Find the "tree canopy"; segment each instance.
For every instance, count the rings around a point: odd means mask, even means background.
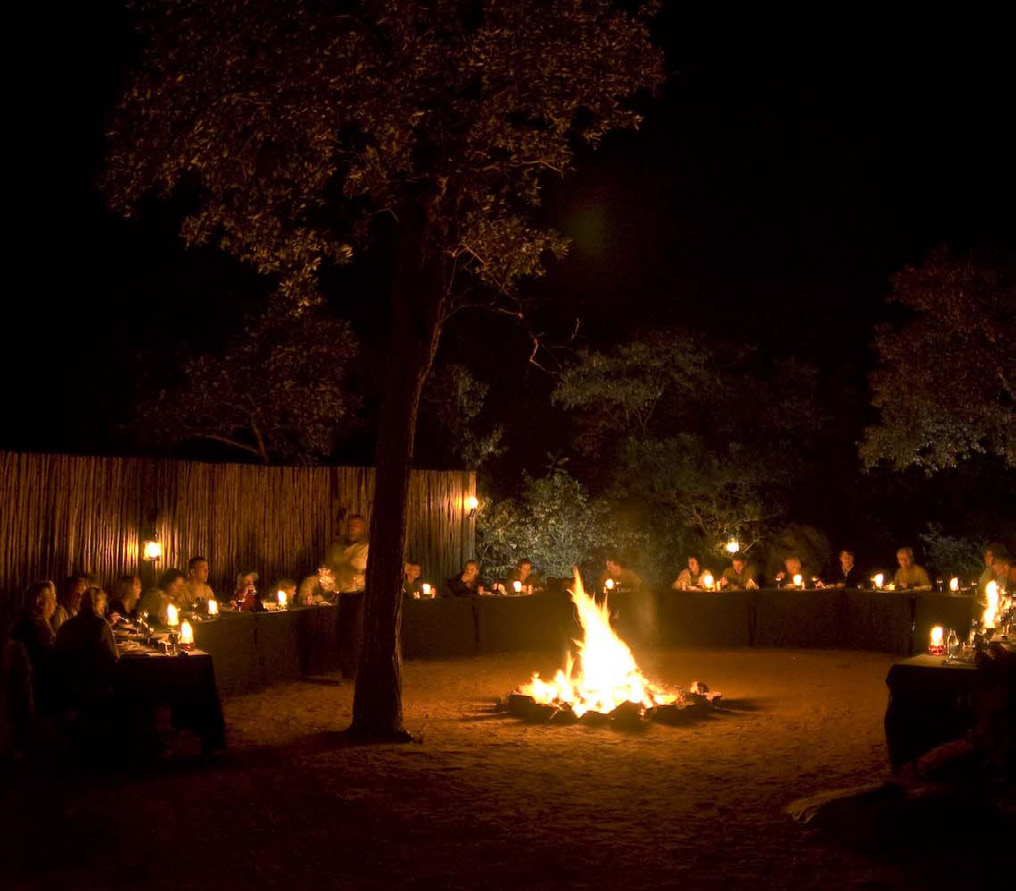
[[[872,405],[880,411],[879,422],[867,428],[859,453],[868,468],[885,459],[897,471],[915,465],[930,473],[948,468],[980,452],[999,456],[1010,466],[1016,466],[1016,302],[1016,268],[1012,261],[998,262],[954,256],[944,248],[933,252],[920,267],[907,267],[893,277],[889,301],[903,310],[906,318],[897,326],[886,324],[877,329],[875,344],[881,365],[871,376]]]

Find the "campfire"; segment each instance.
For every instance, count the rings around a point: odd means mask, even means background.
[[[583,636],[574,642],[578,654],[568,654],[565,669],[558,669],[552,680],[545,680],[537,674],[507,697],[506,706],[511,713],[528,720],[566,722],[638,724],[648,719],[675,724],[688,719],[705,707],[711,707],[720,699],[719,695],[710,693],[705,684],[696,681],[687,691],[681,688],[666,689],[647,680],[641,672],[629,647],[612,629],[607,598],[601,603],[585,592],[580,575],[576,569],[571,594]]]

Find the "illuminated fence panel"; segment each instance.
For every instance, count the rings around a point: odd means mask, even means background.
[[[141,573],[147,583],[166,567],[185,568],[188,558],[199,554],[210,560],[213,588],[225,596],[232,592],[236,573],[255,568],[261,575],[263,588],[283,576],[298,579],[314,571],[330,542],[342,534],[345,516],[358,512],[369,521],[374,482],[374,468],[346,467],[271,467],[133,458],[94,457],[0,452],[0,635],[5,634],[21,606],[22,592],[31,581],[48,577],[57,580],[73,572],[92,572],[108,587],[120,574]],[[425,576],[437,582],[452,575],[474,551],[474,524],[462,506],[475,491],[475,473],[416,470],[411,475],[407,553],[423,565]],[[139,560],[142,541],[154,533],[162,545],[162,560],[154,567]]]

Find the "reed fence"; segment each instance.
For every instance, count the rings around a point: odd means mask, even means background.
[[[313,572],[331,542],[342,535],[345,516],[356,513],[370,520],[375,469],[358,467],[268,467],[135,458],[95,457],[0,452],[0,635],[4,634],[21,608],[24,589],[33,579],[59,579],[73,573],[94,573],[107,586],[122,574],[140,574],[147,583],[168,567],[185,569],[187,560],[199,554],[210,560],[212,588],[218,592],[231,592],[238,571],[258,570],[263,587],[282,577],[300,578]],[[475,473],[414,470],[411,477],[407,552],[424,567],[425,578],[445,579],[474,554],[474,526],[465,503],[475,492]],[[154,535],[162,545],[163,558],[155,565],[141,559],[142,541]]]

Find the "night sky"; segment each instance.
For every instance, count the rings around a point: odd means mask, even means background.
[[[535,322],[553,343],[581,317],[581,344],[602,348],[655,326],[682,325],[711,338],[736,338],[776,355],[797,355],[821,366],[828,400],[858,421],[864,417],[872,324],[884,317],[889,275],[943,242],[958,250],[1014,245],[1013,62],[1002,44],[1004,28],[988,20],[851,18],[843,20],[742,20],[726,9],[710,13],[670,2],[657,23],[658,38],[667,50],[670,78],[661,96],[646,102],[643,130],[613,135],[564,181],[547,181],[545,217],[574,238],[570,256],[526,292],[542,299]],[[8,359],[0,393],[5,418],[0,447],[81,452],[135,449],[119,430],[139,389],[170,375],[179,350],[213,347],[233,331],[241,309],[268,290],[256,276],[214,251],[185,251],[176,235],[176,208],[153,203],[138,222],[124,222],[105,210],[93,183],[102,163],[104,123],[135,51],[127,17],[113,2],[26,23],[35,61],[16,100],[22,125],[9,135],[20,162],[11,168],[15,198],[13,267],[25,273],[8,279]],[[558,444],[530,436],[528,422],[554,414],[544,403],[553,381],[526,365],[526,340],[506,322],[463,314],[447,330],[441,358],[465,358],[492,388],[487,410],[517,432],[504,472],[535,465]],[[378,298],[369,285],[382,258],[368,258],[364,265],[339,276],[331,303],[363,322]]]

